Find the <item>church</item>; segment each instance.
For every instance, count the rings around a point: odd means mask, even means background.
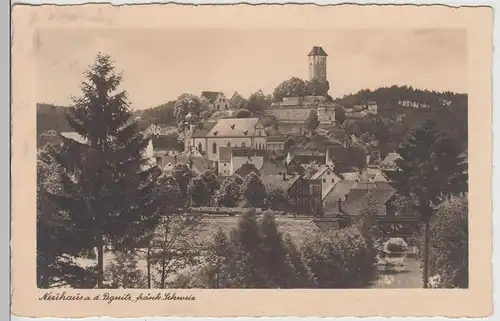
[[[194,148],[207,157],[210,161],[214,162],[218,161],[220,147],[232,147],[249,148],[259,150],[266,150],[266,136],[265,129],[259,118],[227,118],[225,119],[220,119],[213,127],[206,123],[203,124],[204,128],[194,128],[193,126],[187,130],[185,141],[185,149],[188,150]]]

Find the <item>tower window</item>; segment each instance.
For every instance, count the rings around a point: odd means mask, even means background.
[[[214,142],[212,146],[212,153],[215,154],[217,153],[217,144]]]

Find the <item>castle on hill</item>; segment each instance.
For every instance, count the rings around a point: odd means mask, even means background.
[[[312,109],[316,109],[321,124],[328,125],[333,125],[335,118],[335,109],[340,107],[328,100],[326,96],[302,96],[300,97],[284,97],[283,101],[274,103],[266,110],[266,114],[274,116],[280,123],[298,123],[302,124],[306,119]],[[314,46],[308,55],[309,71],[309,81],[314,79],[323,82],[327,82],[327,54],[321,46]]]
[[[335,124],[335,110],[339,108],[343,108],[345,113],[348,118],[362,118],[369,114],[377,114],[377,109],[376,102],[371,101],[363,105],[357,105],[350,109],[346,109],[339,105],[327,99],[328,95],[310,96],[284,97],[281,102],[274,102],[265,112],[267,115],[274,116],[278,122],[286,124],[303,124],[307,118],[311,110],[316,110],[320,121],[320,126],[331,126]],[[321,46],[314,46],[308,55],[309,71],[309,81],[316,80],[324,83],[328,82],[327,75],[327,54]]]

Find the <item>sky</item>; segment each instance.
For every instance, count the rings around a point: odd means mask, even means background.
[[[279,83],[294,76],[308,79],[308,54],[313,46],[321,46],[327,53],[327,75],[330,85],[330,95],[334,98],[366,88],[375,89],[382,86],[401,85],[411,85],[416,88],[467,93],[467,35],[464,29],[407,29],[295,30],[283,30],[183,29],[123,29],[41,29],[34,39],[37,56],[37,92],[38,102],[66,105],[71,102],[70,97],[81,94],[79,86],[83,78],[83,73],[93,61],[98,52],[111,55],[118,71],[123,73],[122,89],[128,91],[132,109],[141,109],[153,107],[175,99],[184,92],[200,95],[202,91],[223,91],[229,98],[236,91],[245,97],[260,89],[270,94]]]

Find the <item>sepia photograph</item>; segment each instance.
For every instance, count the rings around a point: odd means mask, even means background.
[[[280,31],[212,30],[43,30],[37,34],[37,275],[38,287],[113,288],[468,288],[467,59],[466,31],[458,29],[417,29],[409,30]],[[58,82],[44,82],[47,75],[58,78]]]
[[[72,6],[17,6],[13,12],[12,63],[12,312],[27,317],[139,317],[150,316],[203,317],[328,317],[411,316],[480,317],[492,312],[491,221],[491,99],[492,11],[484,7],[360,5],[184,5],[176,4],[112,5],[91,4]]]

